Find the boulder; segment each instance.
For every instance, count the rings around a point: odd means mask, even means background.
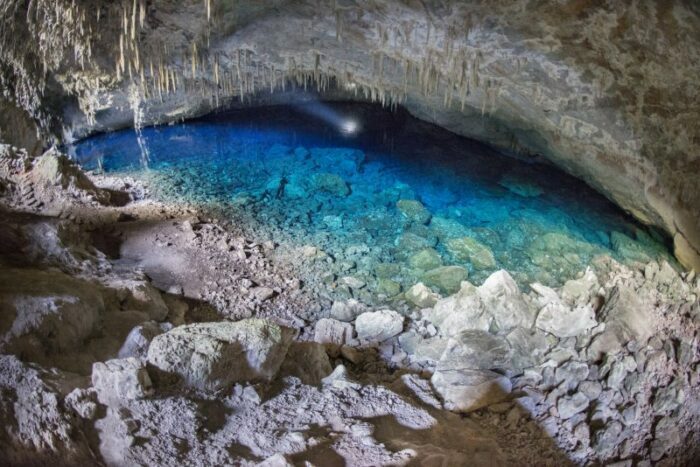
[[[367,312],[362,314],[356,319],[355,324],[357,335],[361,340],[375,342],[381,342],[399,334],[403,329],[404,317],[392,310],[380,310],[375,312]]]
[[[437,365],[437,370],[462,370],[466,369],[473,370],[505,369],[510,367],[512,350],[506,339],[491,334],[482,330],[465,330],[452,336],[448,341],[444,351]]]
[[[360,302],[354,299],[350,299],[346,301],[337,301],[333,302],[329,315],[333,319],[347,322],[355,320],[358,315],[367,311],[367,307]]]
[[[104,362],[97,362],[93,364],[92,373],[92,385],[96,391],[98,400],[105,405],[119,405],[125,401],[143,398],[153,393],[152,383],[144,362],[136,358],[130,357],[122,359],[115,359]]]
[[[459,292],[449,297],[439,300],[432,309],[424,312],[423,317],[436,326],[443,335],[448,336],[456,334],[465,329],[475,329],[487,331],[490,327],[492,319],[485,309],[479,296],[477,288],[465,280],[461,285]]]
[[[443,354],[449,339],[438,336],[429,338],[425,338],[413,331],[409,331],[400,335],[398,339],[401,347],[405,352],[416,360],[437,362]]]
[[[532,367],[541,364],[544,360],[544,355],[550,350],[550,345],[544,332],[538,329],[528,329],[517,327],[506,336],[512,350],[512,365],[514,369],[522,369]]]
[[[433,269],[442,266],[442,258],[436,250],[432,248],[426,248],[416,253],[409,258],[409,263],[412,268],[425,271]]]
[[[427,286],[421,282],[419,282],[411,287],[404,295],[407,301],[420,308],[428,308],[434,306],[441,296],[433,292]]]
[[[352,323],[343,322],[329,318],[322,318],[316,322],[314,333],[314,341],[321,344],[344,345],[352,341],[354,330]]]
[[[535,292],[539,295],[539,302],[541,306],[535,322],[537,328],[561,338],[570,337],[575,337],[598,325],[595,319],[595,312],[590,304],[577,305],[573,308],[562,301],[554,290],[548,287],[536,283],[531,286]]]
[[[530,328],[534,322],[535,313],[524,299],[517,285],[511,276],[504,270],[500,270],[490,275],[482,285],[478,287],[478,293],[487,312],[493,316],[493,322],[498,331],[508,331],[516,327]]]
[[[466,413],[497,403],[507,400],[512,389],[512,384],[508,378],[490,370],[443,370],[434,372],[430,382],[443,400],[445,409],[452,411]]]
[[[430,286],[436,287],[445,293],[453,293],[459,290],[461,282],[468,278],[468,272],[465,268],[458,266],[442,266],[425,272],[421,277],[421,281],[427,285]]]
[[[350,194],[350,189],[346,182],[338,175],[330,173],[316,173],[311,180],[316,190],[329,193],[335,196],[343,197]]]
[[[206,390],[216,390],[228,387],[237,382],[261,380],[270,380],[275,376],[283,361],[295,332],[263,319],[247,319],[236,322],[197,323],[178,327],[154,338],[148,351],[148,363],[165,374],[176,375],[186,386]]]
[[[578,392],[570,396],[564,396],[559,398],[557,402],[557,409],[560,418],[566,420],[587,409],[589,405],[589,399],[583,393]]]
[[[486,246],[471,237],[464,236],[447,240],[446,245],[447,250],[451,253],[454,258],[461,261],[469,261],[475,269],[480,270],[495,268],[496,262],[492,251]]]
[[[420,224],[425,224],[429,222],[431,217],[430,213],[423,205],[420,201],[414,200],[403,199],[396,202],[397,208],[402,215],[404,217],[410,221]]]

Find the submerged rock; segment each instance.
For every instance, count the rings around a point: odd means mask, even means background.
[[[406,300],[418,307],[423,308],[428,308],[435,305],[440,297],[420,281],[404,293]]]
[[[453,293],[459,290],[461,282],[467,279],[468,275],[468,271],[464,268],[460,266],[442,266],[425,272],[421,277],[421,281],[429,286],[436,287],[441,291],[445,293]]]
[[[422,250],[421,250],[409,258],[409,263],[412,268],[420,270],[430,270],[442,266],[442,259],[439,253],[432,248],[427,248]]]
[[[463,237],[451,239],[446,242],[446,247],[455,259],[462,261],[469,261],[476,270],[493,269],[496,265],[495,258],[491,250],[486,246],[471,237]]]
[[[198,323],[178,327],[154,338],[148,352],[148,363],[164,373],[178,376],[185,385],[195,388],[207,390],[223,389],[237,382],[261,380],[269,380],[274,377],[283,361],[295,332],[263,319],[247,319],[236,322]]]
[[[410,221],[420,224],[425,224],[429,222],[432,214],[426,209],[420,201],[403,199],[396,202],[396,207],[402,215],[404,217]]]
[[[326,192],[336,196],[343,197],[350,194],[350,189],[346,182],[338,175],[330,173],[319,173],[313,176],[312,181],[313,185],[317,190]]]

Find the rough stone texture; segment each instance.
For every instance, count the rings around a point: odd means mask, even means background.
[[[524,300],[522,295],[517,285],[511,276],[504,270],[499,270],[488,277],[481,286],[478,287],[478,293],[485,307],[490,311],[493,316],[494,324],[498,331],[508,331],[516,327],[521,327],[528,328],[532,326],[534,319],[534,312]]]
[[[97,362],[93,365],[92,378],[92,386],[96,389],[98,401],[107,405],[117,405],[126,400],[140,399],[153,393],[152,383],[144,363],[140,360],[133,357],[109,360],[105,362]]]
[[[356,331],[359,338],[366,341],[380,342],[390,338],[400,333],[403,329],[404,317],[392,310],[380,310],[375,312],[367,312],[360,315],[355,322]]]
[[[435,372],[431,379],[432,385],[442,398],[446,409],[458,412],[468,412],[500,402],[508,398],[512,388],[510,379],[489,370],[446,370]]]
[[[411,287],[408,291],[405,292],[405,296],[408,301],[418,307],[423,308],[433,307],[437,302],[440,296],[433,292],[421,282],[419,282]]]
[[[148,361],[150,365],[166,373],[179,376],[184,384],[191,387],[208,390],[224,389],[236,382],[252,380],[269,380],[274,377],[283,361],[294,333],[293,331],[262,319],[249,319],[236,322],[204,323],[181,326],[154,338],[148,352]]]

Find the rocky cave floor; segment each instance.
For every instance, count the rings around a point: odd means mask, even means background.
[[[4,464],[215,465],[651,465],[690,465],[697,461],[700,432],[700,360],[698,345],[700,280],[692,273],[679,273],[666,262],[626,266],[600,255],[585,272],[556,289],[534,283],[523,292],[506,271],[495,272],[479,286],[464,281],[456,294],[442,297],[419,282],[388,308],[351,299],[329,301],[321,272],[334,261],[310,244],[294,252],[263,238],[245,238],[242,229],[190,206],[156,202],[135,180],[85,174],[54,151],[35,160],[8,146],[0,146],[0,353],[0,456]]]

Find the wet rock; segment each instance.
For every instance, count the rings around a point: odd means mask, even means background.
[[[389,297],[393,297],[401,293],[402,288],[400,283],[390,279],[382,278],[377,279],[376,293],[383,294]]]
[[[178,376],[186,386],[207,390],[213,390],[225,388],[236,382],[272,379],[276,374],[286,354],[294,334],[292,330],[262,319],[248,319],[236,322],[198,323],[178,327],[154,338],[148,352],[148,363],[164,373]]]
[[[409,258],[409,263],[412,268],[425,271],[434,269],[438,267],[442,266],[442,259],[438,252],[432,248],[427,248],[420,251]]]
[[[315,324],[314,341],[318,343],[325,344],[343,345],[352,342],[354,330],[352,323],[343,322],[329,318],[322,318]]]
[[[498,331],[508,331],[516,327],[530,328],[534,320],[534,312],[524,300],[517,285],[510,275],[504,270],[499,270],[488,277],[478,289],[479,296],[488,313],[493,316],[493,323]]]
[[[453,293],[459,290],[461,282],[467,279],[468,275],[468,271],[466,269],[459,266],[442,266],[425,272],[421,277],[421,281],[427,285],[432,287],[436,287],[441,291],[445,293]]]
[[[431,378],[432,385],[444,401],[444,407],[448,410],[466,413],[497,403],[507,400],[512,389],[511,381],[506,377],[489,370],[447,370],[443,371],[436,371]]]
[[[92,369],[92,385],[96,391],[98,400],[105,405],[118,405],[125,401],[143,398],[153,393],[152,383],[144,363],[138,359],[131,357],[123,359],[115,359],[104,362],[96,362]]]
[[[566,420],[587,409],[589,405],[589,399],[583,394],[579,392],[569,396],[560,397],[557,401],[557,408],[560,418]]]
[[[526,180],[512,174],[507,174],[499,180],[499,184],[513,193],[523,197],[536,197],[541,195],[544,191],[540,186],[530,180]]]
[[[399,251],[404,254],[428,248],[434,247],[436,243],[434,240],[416,234],[412,232],[403,232],[397,239],[395,243]]]
[[[402,216],[412,222],[420,224],[425,224],[430,221],[431,215],[429,211],[425,208],[421,202],[414,200],[404,199],[397,201],[396,206]]]
[[[512,352],[508,343],[505,339],[480,330],[466,330],[452,336],[448,341],[445,349],[437,365],[437,371],[460,370],[466,369],[477,370],[505,369],[510,366]]]
[[[362,303],[354,299],[350,299],[346,301],[334,301],[329,314],[331,318],[341,321],[347,321],[345,322],[353,321],[362,313],[368,310]]]
[[[470,329],[476,329],[485,331],[489,330],[491,324],[492,318],[486,311],[479,296],[477,288],[468,282],[464,281],[461,285],[459,292],[451,296],[438,301],[432,310],[424,311],[424,317],[439,329],[442,334],[449,336],[456,334],[463,330]]]
[[[339,281],[340,283],[346,285],[352,289],[358,290],[364,288],[366,284],[363,280],[357,278],[352,276],[344,276]]]
[[[439,295],[433,292],[427,286],[420,281],[404,293],[406,300],[420,308],[428,308],[435,305],[440,297]]]
[[[492,251],[486,246],[471,237],[463,237],[451,239],[446,242],[446,248],[452,255],[456,259],[460,261],[469,261],[475,269],[480,270],[495,268],[496,262]]]
[[[376,342],[380,342],[399,334],[403,329],[404,317],[392,310],[380,310],[375,312],[366,312],[357,317],[355,324],[358,337],[365,341]]]
[[[652,260],[652,259],[642,246],[631,238],[617,231],[612,231],[610,237],[611,243],[614,250],[623,257],[629,260],[646,263]]]
[[[345,181],[338,175],[330,173],[317,173],[312,178],[312,183],[316,190],[326,192],[336,196],[343,197],[350,194],[350,189]]]

